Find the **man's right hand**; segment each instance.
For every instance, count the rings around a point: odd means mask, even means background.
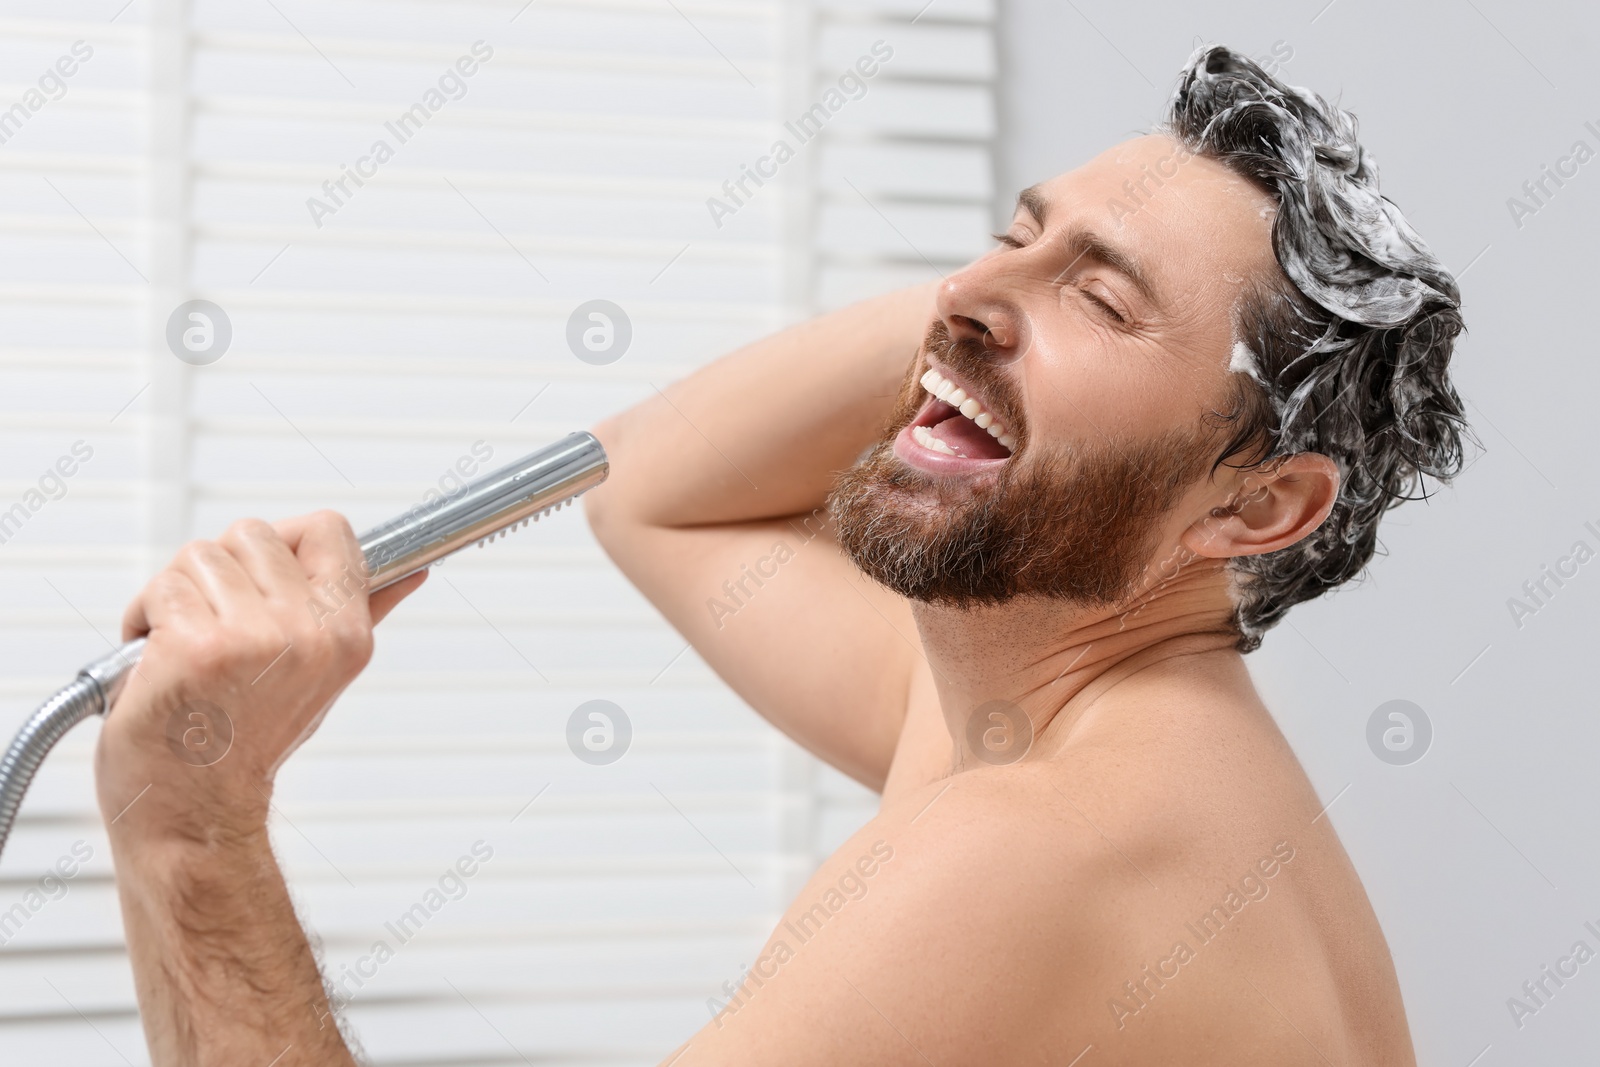
[[[187,544],[129,606],[123,620],[123,639],[148,636],[143,657],[107,717],[96,752],[97,793],[115,845],[126,837],[155,845],[165,841],[207,843],[264,829],[274,774],[284,759],[315,729],[328,707],[371,659],[373,625],[423,581],[424,572],[368,598],[363,581],[364,558],[348,522],[335,512],[326,511],[270,525],[262,520],[237,521],[220,539]]]

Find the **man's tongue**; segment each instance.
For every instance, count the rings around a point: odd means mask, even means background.
[[[980,459],[1005,459],[1011,454],[992,435],[965,416],[956,414],[930,427],[929,433],[952,449],[959,457]]]

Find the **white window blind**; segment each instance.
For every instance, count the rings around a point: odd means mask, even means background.
[[[331,505],[362,530],[453,484],[453,467],[483,471],[590,424],[730,349],[819,310],[953,269],[983,248],[993,206],[993,4],[983,1],[617,0],[400,3],[381,1],[4,0],[0,12],[0,717],[6,738],[39,701],[117,638],[122,607],[178,545],[246,515],[278,517]],[[450,562],[380,630],[377,659],[281,775],[272,832],[293,891],[374,1064],[654,1063],[709,1019],[707,1001],[738,976],[815,862],[872,813],[873,797],[798,751],[734,697],[605,559],[574,509]],[[84,1065],[147,1063],[89,763],[97,726],[85,725],[46,763],[0,865],[0,1062]],[[232,330],[228,352],[206,367],[176,359],[165,336],[172,310],[195,298],[221,307]],[[631,322],[632,343],[617,361],[595,366],[568,349],[568,318],[591,300],[613,301]],[[568,718],[597,698],[622,707],[633,728],[626,756],[589,766],[568,748]],[[862,76],[875,45],[893,52]]]

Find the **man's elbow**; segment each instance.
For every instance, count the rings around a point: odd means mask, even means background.
[[[616,465],[622,450],[622,442],[625,435],[621,424],[622,416],[613,416],[592,426],[589,432],[599,439],[605,449],[611,470],[605,482],[584,494],[581,499],[586,518],[596,538],[608,553],[614,553],[616,537],[628,527],[637,524],[637,517],[632,515],[628,480],[626,476],[619,477]]]
[[[618,517],[619,508],[610,500],[605,485],[585,493],[582,499],[583,509],[590,528],[596,540],[606,552],[614,557],[619,531],[625,526],[626,520]]]

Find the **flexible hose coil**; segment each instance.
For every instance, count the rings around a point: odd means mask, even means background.
[[[0,850],[4,849],[23,798],[45,756],[72,727],[105,709],[105,698],[99,684],[91,676],[80,674],[77,678],[45,701],[32,715],[17,734],[0,762]]]

